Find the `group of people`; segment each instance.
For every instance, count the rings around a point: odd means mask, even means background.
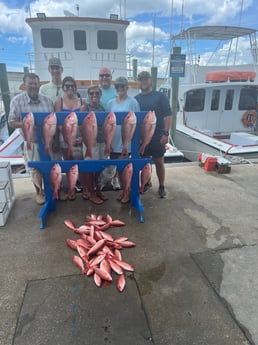
[[[49,60],[48,70],[51,75],[51,82],[41,85],[38,75],[31,73],[26,74],[23,79],[26,90],[11,100],[8,122],[11,128],[22,128],[22,121],[21,114],[27,112],[37,113],[35,112],[88,111],[105,111],[109,112],[132,111],[155,111],[157,119],[156,128],[151,141],[147,146],[144,152],[144,157],[152,157],[155,166],[159,184],[159,197],[164,198],[166,194],[164,185],[165,179],[165,171],[164,160],[165,146],[168,141],[172,118],[171,108],[168,99],[164,94],[152,90],[152,80],[149,72],[143,71],[138,74],[138,80],[140,92],[135,98],[128,95],[128,79],[122,76],[115,79],[113,85],[111,69],[104,67],[99,69],[99,85],[91,85],[87,91],[87,99],[83,100],[77,90],[76,80],[69,76],[62,79],[63,67],[60,59],[54,57]],[[88,199],[97,205],[103,203],[107,198],[96,185],[97,173],[80,173],[79,177],[83,190],[83,198]],[[60,128],[56,135],[57,137],[51,153],[51,160],[67,159],[67,147]],[[114,159],[129,158],[122,154],[121,128],[117,126],[113,142],[110,158]],[[24,145],[24,156],[26,162],[40,160],[37,139],[35,134],[31,150],[27,149],[26,141]],[[45,197],[38,178],[39,174],[35,169],[31,169],[32,180],[36,190],[36,203],[41,205],[45,203]],[[93,154],[93,159],[104,159],[104,141],[101,128],[99,126],[97,136],[97,146]],[[73,159],[83,159],[82,144],[82,138],[78,130]],[[115,177],[113,183],[114,189],[124,188],[120,172]],[[119,199],[123,203],[130,202],[130,195],[123,195]],[[60,199],[65,200],[69,197],[61,190]],[[148,190],[152,184],[149,180],[144,188],[144,192]]]

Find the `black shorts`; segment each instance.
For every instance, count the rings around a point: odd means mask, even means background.
[[[143,157],[144,156],[158,158],[159,158],[163,157],[166,151],[165,145],[163,145],[160,143],[160,139],[162,138],[156,138],[152,140],[151,141],[146,147],[144,151]]]

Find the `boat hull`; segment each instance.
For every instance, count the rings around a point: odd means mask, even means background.
[[[248,161],[258,162],[258,145],[233,145],[217,139],[211,137],[193,130],[186,129],[186,131],[177,128],[175,138],[175,144],[178,149],[183,152],[185,159],[191,161],[198,161],[198,157],[200,153],[207,153],[213,155],[219,156],[223,156],[233,163],[243,163],[245,160]]]

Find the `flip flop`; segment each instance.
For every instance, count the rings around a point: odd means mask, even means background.
[[[86,194],[87,193],[84,194],[83,192],[82,197],[84,200],[89,200],[90,197],[88,193]]]
[[[96,194],[96,196],[103,200],[104,201],[108,200],[108,197],[106,195],[99,191],[97,191]]]
[[[130,202],[130,196],[125,196],[119,201],[123,204],[126,204]]]
[[[76,199],[76,195],[74,194],[70,196],[68,194],[68,200],[70,201],[74,201]]]
[[[104,201],[97,196],[95,195],[91,196],[89,198],[90,201],[97,205],[100,205],[104,203]]]
[[[124,195],[123,191],[117,198],[117,201],[121,201],[123,199]]]

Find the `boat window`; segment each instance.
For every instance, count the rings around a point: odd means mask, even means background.
[[[247,87],[241,89],[239,101],[239,110],[245,110],[252,109],[256,109],[257,92],[256,87]]]
[[[228,89],[230,90],[227,90],[225,101],[225,110],[232,110],[233,102],[234,94],[234,90],[232,89]]]
[[[117,32],[115,31],[99,30],[97,33],[97,40],[98,48],[101,49],[111,49],[113,50],[118,48],[118,41]]]
[[[41,29],[41,42],[43,47],[46,48],[62,48],[63,46],[63,38],[62,31],[59,29]]]
[[[221,90],[213,90],[212,93],[211,107],[211,111],[212,110],[214,111],[219,109],[220,92],[220,91]]]
[[[160,87],[159,92],[164,93],[168,98],[169,99],[170,99],[171,91],[171,89],[169,88],[164,87]]]
[[[186,93],[185,110],[185,111],[192,112],[203,111],[204,107],[205,99],[205,89],[198,89],[194,90],[191,90]]]
[[[75,30],[74,33],[74,46],[75,50],[85,50],[87,49],[86,40],[86,32],[82,30]]]

